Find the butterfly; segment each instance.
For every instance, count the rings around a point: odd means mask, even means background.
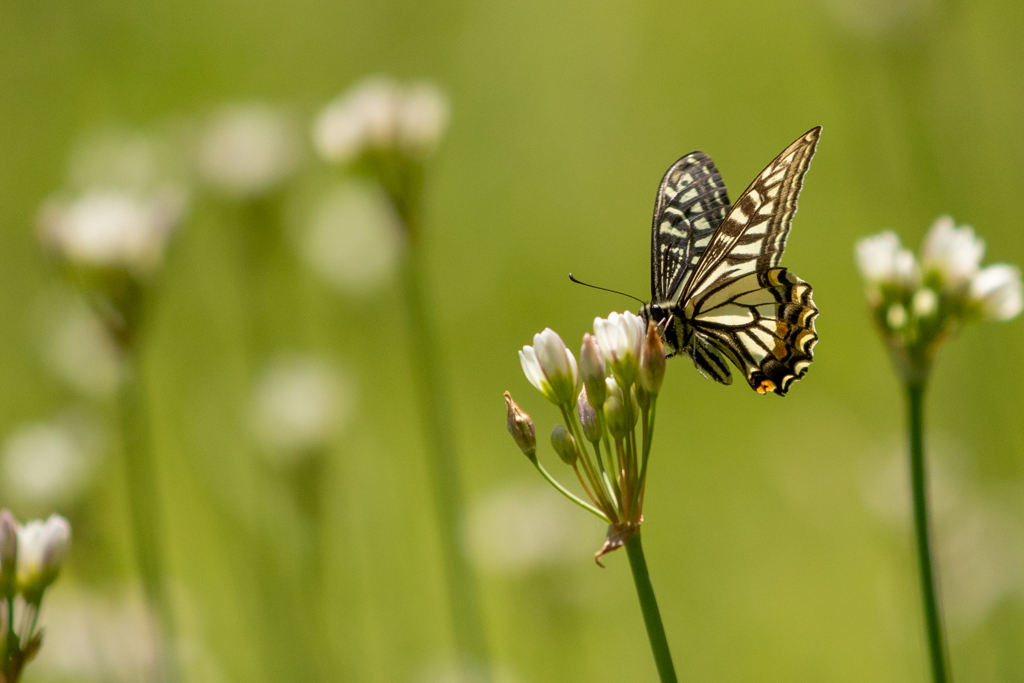
[[[645,324],[656,323],[669,355],[688,354],[701,374],[726,385],[733,381],[727,360],[743,373],[749,385],[759,393],[773,392],[784,397],[794,381],[803,377],[810,366],[817,337],[813,323],[818,314],[810,285],[780,265],[804,177],[820,137],[820,126],[801,136],[773,160],[732,205],[718,170],[709,156],[697,151],[680,158],[666,171],[657,192],[652,231],[651,301],[638,312]]]

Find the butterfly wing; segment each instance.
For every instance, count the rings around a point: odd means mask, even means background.
[[[697,364],[697,355],[707,355],[694,347],[698,344],[713,344],[744,373],[749,384],[760,393],[771,391],[784,396],[792,383],[803,376],[811,363],[813,347],[817,340],[814,324],[818,311],[813,302],[811,286],[785,269],[777,267],[783,253],[802,183],[820,135],[819,127],[810,131],[792,144],[764,169],[739,198],[712,237],[700,260],[696,265],[678,304],[694,331],[691,352]]]
[[[694,152],[677,160],[664,175],[658,190],[652,228],[652,297],[655,302],[675,301],[684,288],[689,277],[708,244],[712,235],[728,213],[729,201],[726,189],[718,170],[710,158],[702,152]]]

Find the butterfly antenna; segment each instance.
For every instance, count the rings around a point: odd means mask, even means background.
[[[616,290],[597,286],[583,282],[575,278],[571,272],[568,277],[572,282],[587,287],[622,295],[640,302],[642,305],[646,305],[647,302],[629,294]]]

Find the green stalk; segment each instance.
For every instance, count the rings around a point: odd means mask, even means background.
[[[924,397],[926,388],[924,381],[911,381],[906,385],[911,478],[916,542],[918,556],[925,623],[931,663],[933,683],[948,683],[951,679],[948,670],[948,661],[944,636],[942,618],[938,603],[937,579],[934,568],[930,537],[930,522],[928,502],[927,477],[923,440]]]
[[[661,683],[678,683],[659,610],[650,579],[641,542],[641,536],[639,531],[626,542],[626,548],[647,632]]]
[[[531,461],[546,480],[561,493],[571,501],[588,511],[596,515],[609,524],[612,522],[604,512],[585,502],[576,496],[555,480],[539,462],[535,454],[531,459]]]
[[[460,657],[469,658],[472,667],[479,667],[482,680],[490,680],[489,659],[476,580],[460,543],[460,530],[464,515],[464,502],[455,445],[455,430],[441,358],[440,346],[429,318],[425,292],[424,266],[414,224],[409,224],[410,214],[405,213],[410,240],[405,266],[402,270],[401,283],[409,329],[406,335],[409,345],[416,395],[426,433],[426,455],[436,514],[439,522],[439,534],[456,645]]]
[[[156,681],[171,682],[178,679],[174,647],[174,626],[172,612],[166,589],[166,578],[161,540],[162,529],[158,476],[151,448],[148,410],[137,352],[131,348],[127,352],[126,372],[119,393],[119,407],[130,519],[138,568],[147,600],[157,619],[160,630],[158,646]]]

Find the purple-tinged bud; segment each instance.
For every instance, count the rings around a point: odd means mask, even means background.
[[[666,368],[666,354],[664,345],[654,323],[649,323],[646,337],[642,346],[639,373],[639,384],[650,396],[656,396],[660,391]]]
[[[593,407],[599,409],[603,404],[607,394],[604,381],[607,373],[604,357],[596,340],[590,333],[583,335],[583,341],[580,354],[580,370],[584,386],[587,391],[587,396]]]
[[[17,586],[17,559],[18,543],[17,532],[18,524],[13,514],[5,509],[0,512],[0,594],[10,600],[16,592]]]
[[[585,438],[592,443],[597,443],[601,438],[601,427],[598,414],[596,410],[589,402],[586,387],[584,387],[579,394],[577,405],[578,413]]]

